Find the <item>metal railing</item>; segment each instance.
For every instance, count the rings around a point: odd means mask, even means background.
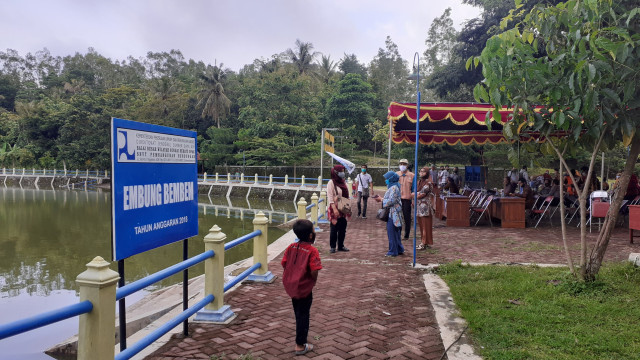
[[[122,360],[131,358],[165,334],[195,314],[198,321],[210,321],[222,324],[235,314],[224,303],[224,294],[246,278],[259,282],[272,282],[274,277],[268,270],[267,245],[268,221],[261,211],[254,218],[254,231],[231,241],[225,244],[226,236],[217,225],[213,225],[205,239],[205,252],[148,276],[116,289],[119,275],[108,268],[109,263],[98,257],[87,265],[87,270],[78,276],[76,281],[80,286],[80,302],[75,304],[28,318],[0,325],[0,339],[10,337],[80,315],[80,322],[78,338],[78,359],[114,359]],[[115,314],[113,310],[117,301],[146,287],[182,271],[201,262],[205,262],[205,294],[204,298],[115,356],[114,344],[108,335],[115,333]],[[250,240],[254,240],[253,265],[228,282],[224,284],[224,252]],[[100,314],[92,316],[83,315],[91,313]]]
[[[61,177],[66,176],[88,178],[110,178],[110,172],[106,170],[87,170],[89,169],[81,170],[77,169],[73,170],[61,169],[37,169],[33,168],[29,169],[25,168],[0,168],[0,175],[7,176],[27,176],[34,177],[32,176],[49,177]]]

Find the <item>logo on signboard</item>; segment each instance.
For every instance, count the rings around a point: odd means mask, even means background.
[[[118,130],[118,158],[120,161],[135,160],[136,156],[135,155],[135,145],[131,140],[135,138],[133,136],[129,137],[128,131],[122,130]],[[134,150],[130,153],[130,148]]]

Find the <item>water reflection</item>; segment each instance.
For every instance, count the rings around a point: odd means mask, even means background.
[[[69,301],[54,307],[33,305],[47,304],[62,294],[75,294],[77,300],[76,276],[86,269],[86,265],[94,256],[101,256],[109,261],[111,256],[111,194],[107,192],[98,192],[9,188],[0,188],[0,308],[0,324],[73,303]],[[222,228],[229,241],[253,231],[252,219],[257,211],[262,210],[272,221],[269,231],[269,243],[285,233],[276,227],[286,216],[290,221],[295,210],[292,202],[253,201],[248,205],[246,199],[234,199],[235,205],[223,198],[219,199],[210,198],[205,195],[199,198],[199,235],[189,241],[189,256],[194,256],[204,251],[203,237],[215,223]],[[176,242],[125,260],[126,282],[130,282],[182,261],[182,242]],[[225,263],[229,264],[251,256],[253,245],[249,242],[227,252],[225,256]],[[62,332],[63,336],[57,330],[53,336],[38,336],[43,342],[42,349],[77,332],[77,320],[69,322],[70,328]],[[157,287],[180,282],[183,276],[179,274],[162,281]],[[190,277],[198,276],[204,272],[203,263],[189,269]],[[11,304],[27,301],[33,306],[14,308]],[[7,339],[0,346],[0,354],[4,353]],[[112,264],[111,268],[115,270],[117,265]]]

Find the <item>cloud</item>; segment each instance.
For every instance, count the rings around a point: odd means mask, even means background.
[[[47,47],[54,55],[68,55],[94,47],[98,53],[113,59],[124,59],[129,56],[142,57],[149,51],[181,50],[186,58],[212,63],[216,60],[237,71],[257,58],[266,58],[293,47],[296,39],[312,43],[316,50],[338,61],[345,53],[355,53],[361,62],[369,63],[383,45],[387,34],[396,43],[403,58],[411,62],[414,52],[424,52],[426,35],[432,20],[442,14],[447,6],[452,7],[452,16],[456,27],[460,29],[463,22],[479,15],[480,10],[456,1],[411,0],[397,0],[393,2],[378,0],[329,0],[321,1],[283,0],[211,1],[207,0],[169,1],[138,0],[88,1],[63,0],[59,1],[36,0],[32,1],[0,1],[0,13],[8,14],[0,25],[0,33],[12,35],[3,37],[3,47],[18,50],[21,55]]]

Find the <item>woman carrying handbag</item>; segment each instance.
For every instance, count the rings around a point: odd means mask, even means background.
[[[340,209],[338,206],[349,200],[349,191],[345,179],[345,169],[343,165],[336,164],[331,170],[331,179],[327,185],[327,199],[329,206],[327,210],[327,217],[330,222],[330,253],[335,253],[337,247],[337,251],[350,251],[344,245],[344,241],[346,236],[347,218],[351,216],[350,209],[344,208]]]
[[[390,171],[384,174],[385,182],[388,188],[383,198],[378,197],[374,199],[378,202],[382,202],[383,208],[389,208],[389,213],[387,223],[387,231],[389,244],[389,248],[386,256],[396,257],[395,256],[404,254],[404,248],[401,242],[401,232],[404,221],[402,211],[401,195],[399,183],[399,177],[394,171]]]

